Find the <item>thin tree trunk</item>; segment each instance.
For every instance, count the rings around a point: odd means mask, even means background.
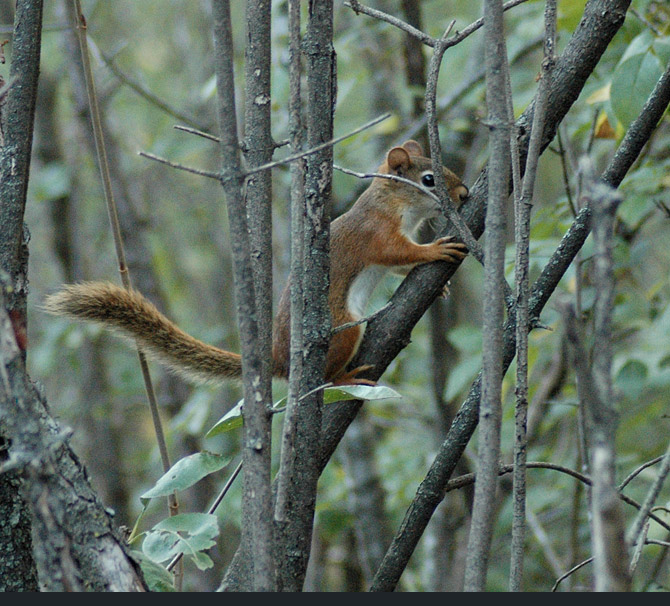
[[[487,90],[488,126],[490,133],[489,182],[486,221],[483,348],[482,385],[479,420],[479,444],[475,495],[466,562],[464,591],[481,591],[485,589],[495,512],[498,469],[500,454],[500,435],[502,419],[501,387],[503,372],[502,362],[504,303],[504,264],[506,228],[505,207],[509,193],[510,149],[510,124],[507,111],[506,62],[506,46],[504,41],[502,0],[486,0],[484,9],[485,53],[487,72]]]
[[[232,27],[229,0],[213,0],[213,25],[216,57],[215,62],[217,81],[219,119],[220,123],[221,181],[228,207],[235,276],[235,295],[241,345],[244,392],[244,424],[243,447],[244,480],[242,542],[249,545],[252,556],[252,578],[248,580],[250,588],[259,591],[272,591],[275,587],[275,576],[272,558],[273,554],[272,499],[270,487],[270,459],[271,453],[270,432],[272,416],[265,395],[269,392],[263,382],[263,363],[259,346],[259,331],[253,269],[243,182],[244,178],[240,159],[237,126],[233,63]]]

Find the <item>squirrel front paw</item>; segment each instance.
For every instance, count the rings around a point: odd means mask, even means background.
[[[467,256],[468,252],[466,245],[460,242],[456,242],[454,236],[449,236],[440,238],[431,244],[432,251],[435,256],[432,260],[441,260],[451,262],[456,262],[460,261]]]

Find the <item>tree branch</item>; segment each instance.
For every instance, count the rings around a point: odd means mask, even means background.
[[[487,123],[489,130],[489,165],[490,173],[486,219],[484,298],[483,304],[482,389],[480,408],[480,436],[477,461],[479,481],[475,483],[475,493],[465,566],[464,591],[485,591],[490,549],[493,532],[497,486],[496,477],[500,454],[500,438],[502,419],[502,384],[503,370],[502,361],[504,309],[503,302],[504,265],[506,230],[505,208],[509,192],[510,166],[510,139],[511,125],[507,108],[511,101],[508,97],[506,47],[503,29],[502,0],[484,0],[484,20],[487,95]]]
[[[242,545],[251,550],[251,578],[247,579],[250,588],[270,590],[274,588],[274,577],[265,559],[269,554],[264,550],[273,537],[270,479],[267,464],[271,446],[267,429],[271,421],[271,414],[261,386],[262,362],[258,346],[259,332],[251,250],[243,185],[244,179],[239,150],[236,113],[232,29],[229,0],[213,0],[212,5],[219,122],[220,127],[221,173],[220,178],[228,208],[234,269],[235,298],[241,345],[244,395],[244,429],[242,449],[245,493],[243,500],[243,530]]]
[[[394,587],[435,508],[442,499],[442,488],[447,482],[477,425],[480,386],[478,378],[473,385],[432,465],[420,487],[387,554],[387,560],[378,573],[376,588],[389,590]],[[628,130],[618,149],[601,178],[615,187],[619,184],[636,159],[670,103],[670,68],[659,81],[640,114]],[[530,295],[529,314],[531,318],[538,317],[590,232],[590,210],[588,206],[580,212],[532,287]],[[326,437],[331,441],[350,415],[354,415],[357,408],[355,404],[349,403],[332,410]],[[400,318],[399,326],[404,327],[408,317],[413,318],[415,312],[402,306],[402,313],[397,302],[406,298],[398,298],[406,283],[413,279],[411,274],[396,293],[386,320]],[[505,332],[505,346],[504,369],[509,366],[515,354],[514,323],[508,323]],[[414,273],[437,273],[436,268],[417,268]],[[408,293],[407,298],[414,305],[419,305],[423,299],[419,297],[410,298]],[[589,4],[591,18],[598,2]],[[360,364],[372,357],[355,359],[354,364]],[[383,317],[374,319],[367,328],[382,321]],[[416,276],[419,285],[424,285],[423,276]],[[386,344],[397,346],[397,337]],[[558,109],[551,104],[551,112],[554,116]],[[561,73],[567,73],[566,66],[562,65]],[[549,98],[556,102],[553,92]],[[397,335],[387,327],[389,334]]]

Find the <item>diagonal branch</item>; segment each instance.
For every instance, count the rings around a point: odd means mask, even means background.
[[[622,25],[630,0],[592,0],[587,4],[582,21],[556,63],[551,81],[542,149],[546,148],[555,135],[559,124],[579,95],[584,84],[617,31]],[[454,265],[438,263],[415,268],[392,297],[392,303],[385,312],[374,318],[367,328],[354,365],[372,364],[375,368],[372,378],[378,378],[388,365],[409,342],[412,329],[441,291],[443,286],[458,268]],[[347,427],[356,414],[360,405],[351,402],[329,407],[325,413],[321,460],[321,465],[325,466]],[[462,216],[476,238],[483,234],[489,171],[486,167],[472,188],[470,197],[462,208]],[[521,159],[525,158],[535,104],[531,103],[517,121]],[[620,174],[619,182],[638,153],[633,150],[625,154],[634,156],[624,169],[613,169],[615,174]],[[545,293],[540,287],[537,293]],[[542,299],[544,294],[536,294]]]
[[[435,508],[442,499],[444,488],[477,425],[480,393],[480,377],[473,385],[431,467],[416,495],[378,573],[374,590],[389,590],[394,587]],[[601,176],[602,180],[617,187],[640,153],[670,103],[670,67],[659,81],[640,114],[631,126],[610,163]],[[590,232],[590,209],[587,205],[578,215],[533,286],[530,296],[529,313],[531,320],[538,317]],[[508,323],[505,329],[504,342],[504,369],[508,367],[515,355],[514,323]],[[341,407],[339,415],[351,414],[351,410],[344,411]]]

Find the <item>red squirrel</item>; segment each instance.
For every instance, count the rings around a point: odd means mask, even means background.
[[[376,177],[347,212],[333,221],[331,227],[329,305],[333,327],[360,320],[372,291],[388,270],[405,273],[417,264],[439,261],[459,262],[468,254],[465,245],[448,236],[427,244],[419,244],[412,239],[422,223],[441,214],[437,202],[417,188],[397,180]],[[157,308],[139,293],[107,282],[90,282],[66,286],[46,299],[44,309],[51,314],[99,323],[113,332],[136,342],[147,355],[190,380],[212,382],[241,377],[241,356],[206,344],[190,336],[160,313]],[[435,186],[431,160],[423,156],[421,145],[411,140],[390,150],[378,172],[411,180],[430,190]],[[346,367],[357,351],[363,335],[361,324],[333,333],[326,359],[325,380],[337,384],[368,382],[354,377],[360,369],[347,372]],[[274,324],[273,345],[273,375],[280,378],[287,378],[289,369],[289,331],[290,289],[287,285],[280,299]],[[454,173],[443,167],[448,190],[455,204],[460,206],[469,191]]]

